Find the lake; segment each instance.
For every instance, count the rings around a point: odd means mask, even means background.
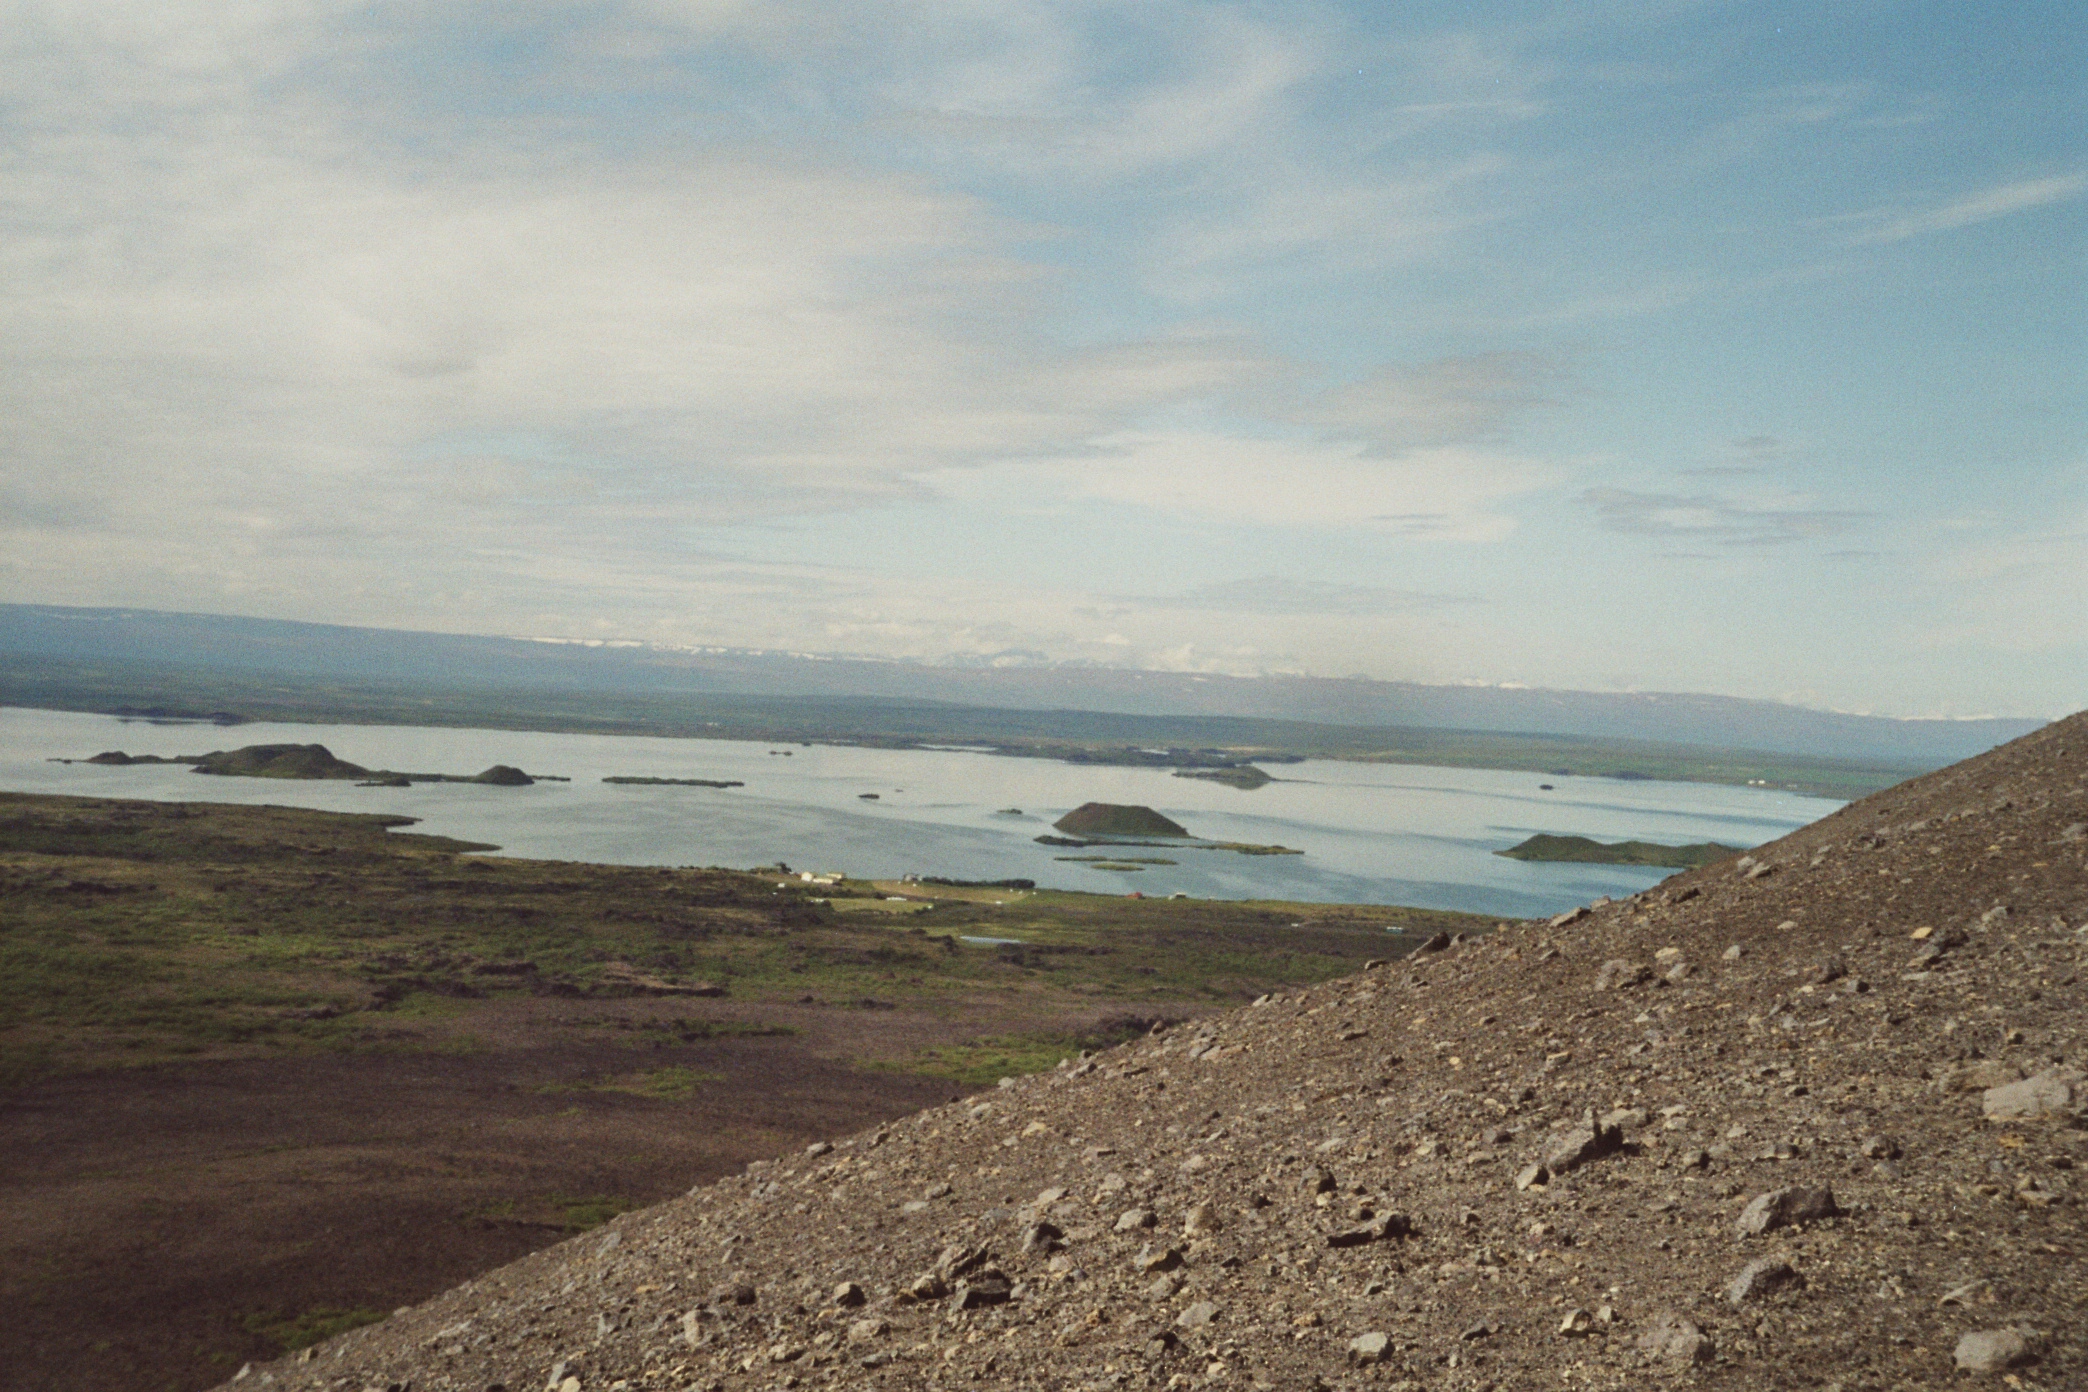
[[[0,790],[129,798],[278,805],[415,816],[420,831],[497,844],[505,855],[608,863],[791,867],[880,879],[911,873],[966,879],[1030,878],[1047,887],[1123,893],[1415,905],[1510,917],[1536,916],[1649,887],[1671,872],[1628,867],[1514,862],[1494,854],[1538,832],[1660,842],[1759,845],[1829,813],[1843,804],[1781,791],[1701,784],[1334,761],[1269,766],[1280,780],[1250,792],[1157,770],[1069,764],[956,750],[906,750],[418,727],[255,724],[232,727],[166,725],[85,714],[0,708]],[[573,780],[516,788],[431,783],[404,789],[198,775],[181,766],[110,767],[48,763],[113,749],[166,756],[280,742],[323,743],[339,757],[367,767],[470,775],[498,762]],[[1088,801],[1150,805],[1203,838],[1301,848],[1303,856],[1245,856],[1216,850],[1127,848],[1123,855],[1176,860],[1123,874],[1055,858],[1104,853],[1034,843],[1063,812]],[[600,780],[614,775],[743,780],[733,789],[612,785]]]

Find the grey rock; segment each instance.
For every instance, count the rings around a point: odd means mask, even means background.
[[[944,1248],[938,1257],[935,1269],[937,1275],[948,1281],[977,1267],[986,1260],[987,1254],[982,1247],[954,1244]]]
[[[1192,1207],[1184,1217],[1183,1231],[1186,1236],[1196,1236],[1216,1232],[1221,1227],[1215,1207],[1208,1204],[1199,1204]]]
[[[1840,1213],[1830,1188],[1786,1187],[1762,1194],[1748,1204],[1738,1219],[1737,1228],[1743,1236],[1761,1234],[1785,1227],[1832,1218]]]
[[[1946,1070],[1936,1080],[1943,1091],[1961,1093],[1999,1088],[2018,1081],[2022,1078],[2021,1070],[2014,1065],[2001,1060],[1982,1060]]]
[[[1967,1332],[1959,1339],[1953,1354],[1955,1366],[1962,1371],[1977,1373],[2001,1372],[2031,1361],[2034,1351],[2031,1341],[2020,1329],[2005,1328],[1993,1330]]]
[[[1187,1329],[1204,1328],[1215,1322],[1219,1316],[1219,1307],[1214,1303],[1207,1300],[1190,1305],[1176,1319],[1177,1327]]]
[[[758,1294],[755,1287],[747,1283],[723,1283],[712,1288],[707,1302],[714,1306],[736,1305],[743,1306],[757,1304]]]
[[[1352,1365],[1363,1366],[1376,1364],[1384,1360],[1391,1344],[1389,1336],[1381,1332],[1371,1332],[1356,1337],[1350,1341],[1347,1351],[1348,1360]]]
[[[1183,1265],[1183,1256],[1179,1249],[1170,1246],[1157,1248],[1149,1244],[1141,1249],[1134,1259],[1134,1265],[1139,1271],[1148,1273],[1174,1270]]]
[[[1124,1232],[1152,1228],[1157,1220],[1152,1211],[1145,1209],[1132,1209],[1121,1214],[1115,1224],[1115,1231]]]
[[[2022,1120],[2069,1115],[2080,1110],[2088,1099],[2088,1074],[2067,1066],[2053,1066],[2028,1079],[1987,1089],[1982,1098],[1982,1112],[1990,1120]]]
[[[1025,1228],[1021,1240],[1021,1250],[1026,1254],[1048,1254],[1063,1247],[1064,1232],[1054,1224],[1046,1221],[1040,1221],[1031,1224]]]
[[[1736,943],[1728,946],[1722,954],[1722,959],[1726,961],[1737,961],[1742,959],[1744,952],[1742,945]]]
[[[1159,1300],[1169,1299],[1179,1292],[1183,1284],[1182,1278],[1172,1274],[1163,1274],[1155,1279],[1146,1289],[1145,1293],[1149,1298]]]
[[[854,1321],[849,1325],[847,1337],[851,1342],[867,1342],[880,1337],[889,1331],[890,1326],[886,1321],[876,1318],[865,1318]]]
[[[1515,1175],[1514,1183],[1517,1190],[1524,1191],[1534,1187],[1547,1185],[1551,1177],[1550,1172],[1542,1163],[1535,1163],[1524,1168]]]
[[[1597,972],[1596,985],[1597,990],[1623,989],[1644,983],[1652,978],[1652,970],[1643,964],[1621,959],[1613,959],[1603,963]]]
[[[1899,1158],[1902,1152],[1897,1142],[1888,1136],[1881,1134],[1875,1134],[1863,1138],[1859,1145],[1859,1153],[1862,1157],[1875,1160],[1890,1160]]]
[[[1563,1136],[1548,1149],[1542,1164],[1554,1175],[1563,1174],[1621,1150],[1623,1146],[1623,1134],[1620,1127],[1599,1123],[1591,1109],[1584,1113],[1581,1125]]]
[[[1329,1234],[1326,1239],[1327,1246],[1336,1249],[1344,1249],[1362,1246],[1381,1241],[1404,1238],[1412,1235],[1414,1231],[1410,1218],[1402,1214],[1388,1214],[1377,1218],[1366,1225],[1351,1228]]]
[[[939,1299],[948,1294],[949,1290],[947,1282],[935,1272],[928,1272],[920,1275],[904,1290],[904,1298],[916,1301],[930,1301]]]
[[[1739,1305],[1760,1299],[1788,1286],[1803,1286],[1803,1277],[1787,1262],[1778,1258],[1762,1258],[1748,1264],[1728,1286],[1726,1296],[1730,1304]]]
[[[990,1267],[976,1271],[957,1285],[951,1297],[951,1306],[958,1310],[971,1310],[1006,1303],[1010,1298],[1013,1283],[1002,1272]]]
[[[1692,1364],[1710,1361],[1715,1351],[1714,1343],[1694,1322],[1674,1311],[1662,1311],[1654,1316],[1637,1340],[1637,1347],[1650,1357],[1667,1361]]]
[[[831,1297],[832,1303],[841,1308],[858,1308],[867,1302],[867,1295],[860,1285],[852,1281],[840,1283],[834,1290]]]

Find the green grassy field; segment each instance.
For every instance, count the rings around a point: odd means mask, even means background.
[[[474,1015],[500,999],[662,996],[701,1012],[707,987],[734,1003],[818,1001],[935,1012],[948,1002],[1004,1001],[1023,1010],[1179,1010],[1241,1000],[1285,983],[1319,980],[1400,949],[1385,924],[1469,931],[1485,923],[1466,915],[1366,906],[1130,899],[1100,894],[859,883],[814,888],[789,879],[733,870],[620,867],[473,857],[470,844],[390,830],[399,819],[270,808],[0,795],[0,891],[9,903],[0,953],[0,1077],[16,1084],[50,1072],[288,1051],[472,1047]],[[689,1037],[759,1026],[688,1018]]]

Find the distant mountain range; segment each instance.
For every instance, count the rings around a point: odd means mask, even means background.
[[[1831,758],[1885,760],[1930,767],[1977,754],[2047,723],[2037,719],[1901,719],[1822,712],[1773,701],[1684,693],[1615,693],[1280,676],[1248,678],[1090,667],[962,667],[808,654],[462,635],[132,609],[0,604],[0,658],[15,665],[108,663],[225,675],[245,673],[337,682],[430,685],[456,689],[652,695],[683,693],[754,697],[815,697],[934,703],[1028,711],[1080,711],[1138,716],[1223,716],[1310,722],[1325,726],[1392,727],[1645,741]]]

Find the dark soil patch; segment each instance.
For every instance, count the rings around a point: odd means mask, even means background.
[[[300,1322],[318,1331],[333,1314],[386,1313],[629,1208],[656,1202],[763,1157],[950,1098],[953,1084],[900,1073],[860,1073],[813,1055],[798,1038],[724,1038],[636,1052],[618,1043],[578,1041],[470,1055],[313,1056],[145,1069],[55,1080],[15,1094],[0,1113],[0,1203],[11,1216],[0,1242],[0,1295],[11,1315],[0,1323],[0,1386],[54,1392],[205,1387],[296,1342]],[[679,1069],[699,1080],[683,1097],[620,1089],[617,1081]]]

